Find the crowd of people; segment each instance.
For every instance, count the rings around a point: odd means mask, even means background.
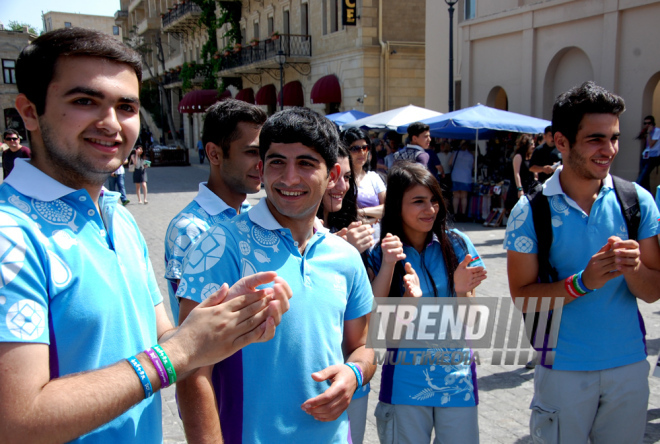
[[[452,151],[447,140],[431,151],[429,127],[419,122],[410,126],[408,144],[397,151],[391,138],[373,143],[359,128],[339,133],[333,123],[308,108],[291,108],[267,117],[259,107],[231,99],[213,105],[206,114],[202,137],[210,177],[164,232],[166,275],[175,326],[168,319],[142,234],[117,193],[103,188],[105,181],[131,158],[138,197],[143,184],[146,205],[146,167],[140,147],[131,154],[139,132],[140,55],[116,40],[97,31],[74,28],[44,33],[22,52],[16,66],[19,94],[15,104],[33,138],[32,160],[16,159],[13,172],[0,187],[0,236],[3,253],[0,306],[0,427],[5,442],[162,443],[160,389],[176,383],[178,405],[188,442],[359,443],[363,441],[370,382],[376,368],[374,350],[365,346],[374,298],[472,298],[488,274],[470,237],[451,227],[451,212],[463,212],[475,159],[467,142]],[[530,429],[534,442],[642,442],[649,392],[643,321],[637,310],[637,298],[649,303],[660,299],[659,211],[647,190],[608,174],[618,150],[619,116],[626,108],[621,98],[589,82],[561,94],[553,108],[552,125],[541,148],[530,136],[520,136],[512,161],[515,197],[504,240],[511,297],[525,306],[543,296],[564,309],[556,344],[539,346]],[[410,362],[383,365],[376,417],[380,443],[462,442],[479,443],[477,375],[475,363],[419,363],[403,348],[392,349]],[[245,199],[263,186],[267,194],[252,208]],[[439,355],[456,349],[450,346],[428,351]],[[554,150],[561,154],[562,166],[554,160]]]

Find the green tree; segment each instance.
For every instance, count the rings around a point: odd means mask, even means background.
[[[34,27],[27,23],[19,23],[18,21],[10,20],[8,24],[8,28],[13,31],[22,31],[23,27],[27,26],[30,33],[37,35],[39,35],[39,32]]]

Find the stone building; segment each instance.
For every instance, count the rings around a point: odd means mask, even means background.
[[[234,2],[221,2],[224,7],[234,8],[241,37],[240,45],[234,47],[224,35],[231,25],[226,24],[215,32],[220,50],[214,57],[219,61],[218,83],[222,82],[231,96],[261,105],[270,115],[278,109],[277,98],[283,85],[284,106],[308,106],[324,114],[353,109],[374,113],[410,104],[424,106],[425,56],[424,34],[425,4],[423,0],[404,2],[388,0],[243,0]],[[180,77],[181,65],[193,62],[201,69],[209,62],[201,58],[201,51],[208,38],[208,32],[199,22],[201,9],[190,0],[121,0],[121,9],[115,14],[115,23],[123,29],[123,38],[154,48],[146,55],[145,82],[163,82],[166,89],[176,129],[182,130],[184,146],[192,148],[200,136],[204,104],[195,102],[209,96],[200,93],[185,96]],[[157,113],[142,109],[143,120],[156,136],[161,123],[154,120]],[[342,15],[345,4],[351,7],[353,26],[343,24]],[[159,51],[155,44],[159,38],[163,46],[163,62],[158,61]],[[193,89],[200,90],[203,78],[193,78]],[[282,51],[282,66],[277,51]],[[280,66],[283,72],[282,83],[280,77]]]
[[[0,60],[2,64],[2,83],[0,83],[0,107],[3,113],[3,117],[0,129],[2,131],[8,128],[14,129],[18,131],[23,139],[21,143],[29,145],[28,133],[26,131],[22,120],[15,108],[15,101],[18,91],[16,86],[15,65],[17,59],[22,49],[38,36],[30,34],[26,26],[20,31],[13,31],[0,28]]]
[[[57,29],[76,27],[94,29],[113,36],[121,41],[121,29],[116,25],[113,17],[109,16],[88,15],[84,14],[60,12],[51,11],[46,13],[42,16],[44,31],[47,32]]]
[[[590,80],[622,96],[626,102],[627,110],[621,117],[620,152],[613,166],[613,173],[633,180],[638,172],[640,144],[636,139],[644,116],[651,114],[660,120],[660,32],[657,22],[660,15],[660,1],[656,0],[516,0],[460,0],[456,6],[454,30],[454,69],[456,110],[479,103],[550,120],[552,106],[557,95],[575,85]],[[448,20],[447,5],[443,2],[428,0],[426,39],[435,43],[427,52],[426,79],[426,106],[446,112],[448,93]]]

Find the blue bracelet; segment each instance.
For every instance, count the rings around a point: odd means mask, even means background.
[[[357,365],[357,364],[350,362],[344,364],[351,368],[355,375],[357,380],[357,386],[356,391],[360,388],[361,388],[363,384],[363,380],[361,370]]]
[[[578,274],[577,279],[578,283],[582,290],[584,290],[587,294],[595,290],[588,289],[584,283],[582,279],[582,274],[584,270]]]
[[[146,399],[153,395],[153,389],[150,381],[144,369],[137,358],[133,356],[127,359],[131,365],[139,378],[143,388]]]

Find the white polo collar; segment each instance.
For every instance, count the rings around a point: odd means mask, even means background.
[[[543,194],[547,196],[551,196],[560,194],[564,194],[568,199],[570,199],[564,192],[561,186],[559,178],[560,174],[563,169],[563,165],[559,165],[554,174],[547,180],[543,186]],[[601,189],[613,189],[613,182],[612,178],[609,173],[604,180]]]
[[[267,205],[267,197],[262,197],[258,203],[247,213],[251,221],[256,224],[267,230],[273,231],[285,228],[275,219]]]
[[[10,185],[20,193],[28,197],[41,201],[50,202],[77,191],[57,181],[32,165],[30,161],[26,159],[16,159],[12,173],[4,182]]]

